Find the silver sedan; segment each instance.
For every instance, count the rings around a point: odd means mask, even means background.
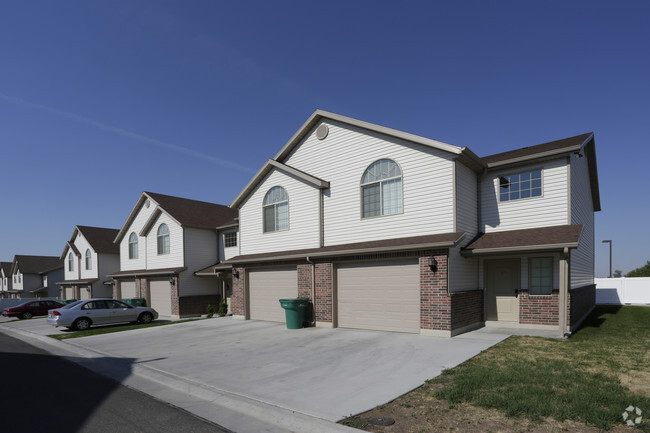
[[[158,318],[158,314],[154,309],[146,307],[134,307],[118,300],[105,299],[92,299],[77,301],[60,308],[49,310],[47,319],[46,320],[48,324],[56,327],[63,326],[77,330],[85,330],[92,326],[128,322],[149,323]]]

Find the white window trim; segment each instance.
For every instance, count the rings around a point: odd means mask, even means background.
[[[280,185],[275,185],[267,190],[267,191],[262,202],[263,213],[262,216],[262,226],[263,234],[266,234],[280,232],[289,231],[291,226],[290,221],[290,200],[289,195],[286,189]],[[270,204],[264,205],[264,202],[269,192],[276,187],[279,187],[283,189],[287,197],[287,200],[275,202]],[[277,205],[287,203],[287,229],[278,229],[277,214],[275,210]],[[274,207],[274,220],[275,226],[274,230],[266,230],[265,223],[265,209],[270,207]]]
[[[512,172],[502,173],[495,176],[495,181],[497,201],[500,204],[506,205],[510,203],[516,203],[524,201],[539,199],[544,198],[545,189],[544,186],[544,181],[545,171],[543,167],[536,167],[516,172]],[[536,170],[540,170],[541,174],[540,178],[541,182],[541,196],[533,196],[525,198],[521,198],[510,200],[502,201],[500,191],[500,177],[512,175],[518,175],[534,171]]]
[[[161,223],[158,228],[157,233],[157,255],[166,255],[170,254],[171,250],[171,242],[169,226],[165,223]],[[160,231],[163,225],[164,225],[167,230],[166,234],[160,234]],[[164,239],[166,236],[168,240],[167,245],[167,250],[166,252],[164,246],[165,248]],[[161,239],[163,240],[162,249],[162,253],[161,250]]]
[[[396,164],[400,171],[401,175],[376,181],[364,183],[360,182],[359,193],[360,215],[360,220],[368,220],[376,218],[387,217],[404,214],[404,173],[400,164],[392,158],[380,158],[368,165],[362,174],[361,178],[363,181],[363,177],[370,167],[380,160],[389,160]],[[401,195],[402,201],[401,212],[388,214],[384,214],[383,203],[383,190],[380,184],[396,179],[401,179],[400,185],[402,190]],[[363,199],[363,188],[374,184],[379,184],[379,190],[380,196],[379,200],[380,204],[380,215],[364,216]]]

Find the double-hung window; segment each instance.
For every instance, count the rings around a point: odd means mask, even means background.
[[[554,261],[552,257],[537,257],[529,259],[529,291],[530,295],[549,295],[552,293],[553,285],[553,265]]]
[[[269,190],[265,196],[263,204],[263,228],[264,232],[268,232],[289,230],[289,200],[286,190],[280,186],[275,186]]]
[[[402,173],[400,167],[393,161],[389,159],[382,159],[375,162],[368,167],[364,173],[361,182],[361,199],[362,217],[364,218],[385,215],[398,214],[403,212],[402,182]]]

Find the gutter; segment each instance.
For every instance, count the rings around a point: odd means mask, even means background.
[[[527,246],[505,247],[497,248],[468,249],[461,251],[461,255],[467,257],[485,254],[504,254],[514,252],[549,250],[554,250],[573,249],[578,248],[578,242],[574,242],[576,243],[564,244],[533,245]]]

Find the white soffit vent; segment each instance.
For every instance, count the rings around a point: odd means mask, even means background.
[[[319,140],[323,140],[328,136],[329,130],[328,126],[325,124],[321,124],[316,130],[316,136]]]

